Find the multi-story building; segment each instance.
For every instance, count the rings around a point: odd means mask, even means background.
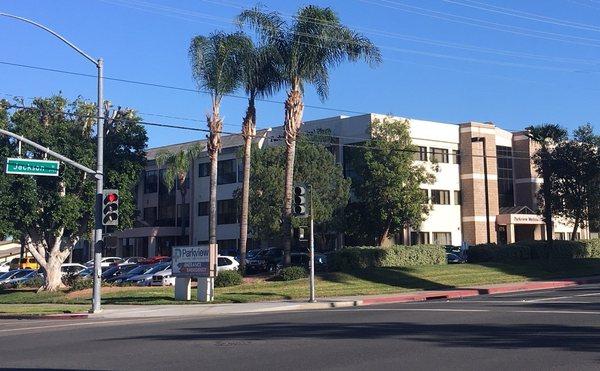
[[[489,123],[466,122],[460,125],[410,119],[410,133],[413,143],[418,149],[414,161],[437,164],[436,180],[431,184],[422,184],[423,192],[427,192],[432,208],[427,218],[417,230],[408,228],[391,242],[407,244],[430,243],[460,245],[463,241],[472,244],[491,242],[502,244],[528,239],[545,239],[544,223],[537,211],[536,193],[541,183],[531,159],[537,147],[523,132],[509,132]],[[195,160],[188,176],[189,190],[183,200],[177,190],[168,190],[154,160],[159,150],[176,150],[202,141],[171,145],[149,150],[147,168],[138,188],[137,203],[140,215],[135,228],[119,232],[118,254],[149,256],[169,254],[171,246],[190,242],[201,244],[208,241],[208,197],[209,161],[206,154]],[[233,192],[241,186],[241,135],[223,136],[223,149],[219,156],[217,203],[217,237],[220,251],[232,251],[236,249],[239,236],[238,214]],[[302,130],[307,132],[322,129],[327,129],[336,140],[333,150],[336,159],[343,165],[346,176],[351,176],[350,161],[346,161],[352,151],[348,144],[362,143],[369,139],[369,128],[373,120],[385,118],[377,113],[350,117],[341,116],[306,122]],[[281,144],[280,138],[284,131],[282,126],[260,131],[256,139],[258,147]],[[569,239],[572,228],[566,221],[554,220],[555,239]],[[250,239],[249,247],[259,246],[260,242]],[[585,229],[579,232],[581,237],[588,237],[589,232]]]

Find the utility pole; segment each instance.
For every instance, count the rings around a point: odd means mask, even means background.
[[[309,239],[310,255],[310,294],[309,303],[316,303],[315,292],[315,274],[314,239],[314,229],[313,196],[313,189],[311,185],[308,186],[309,192],[309,205],[310,211],[309,215],[310,219],[310,235]]]
[[[100,303],[101,253],[102,255],[102,219],[101,215],[102,211],[103,175],[103,139],[104,133],[103,122],[103,58],[97,60],[89,55],[55,31],[41,24],[26,18],[2,12],[0,12],[0,16],[6,17],[28,23],[45,31],[53,35],[81,55],[94,64],[97,68],[97,92],[98,96],[97,109],[97,168],[94,174],[96,178],[95,222],[94,243],[94,272],[93,301],[90,313],[96,313],[101,310]]]

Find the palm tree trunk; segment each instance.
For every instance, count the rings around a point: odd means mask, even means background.
[[[544,217],[546,233],[546,239],[549,243],[551,245],[553,241],[553,225],[552,220],[551,189],[551,184],[548,168],[543,172],[543,176],[544,186],[543,184],[544,209],[543,213]]]
[[[216,232],[217,218],[217,189],[218,155],[221,145],[221,138],[222,122],[219,116],[219,109],[218,105],[213,105],[213,110],[212,115],[207,117],[210,132],[207,145],[207,149],[210,159],[211,166],[210,170],[209,193],[209,244],[217,244]]]
[[[250,97],[246,114],[243,121],[242,132],[244,139],[243,176],[242,185],[240,225],[240,238],[239,242],[240,262],[240,269],[243,275],[245,273],[245,269],[247,245],[248,225],[249,203],[250,172],[251,158],[251,152],[252,138],[255,134],[256,120],[256,112],[254,102],[254,97]]]
[[[292,212],[292,192],[294,173],[296,138],[302,123],[303,108],[302,97],[298,84],[293,84],[291,89],[285,102],[285,119],[284,124],[285,130],[286,152],[285,184],[284,193],[283,221],[282,226],[283,230],[284,266],[289,266],[291,262],[292,226],[291,222]]]

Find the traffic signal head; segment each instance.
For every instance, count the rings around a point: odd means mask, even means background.
[[[102,225],[118,225],[118,221],[119,213],[118,208],[119,198],[117,190],[104,190],[103,193]]]
[[[307,216],[306,197],[306,191],[305,187],[301,186],[294,186],[293,202],[292,209],[294,216],[303,217]]]

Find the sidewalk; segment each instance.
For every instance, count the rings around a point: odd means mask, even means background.
[[[485,295],[554,289],[593,283],[600,283],[600,276],[583,278],[555,280],[551,281],[537,281],[475,286],[471,287],[430,291],[417,291],[405,293],[380,295],[326,298],[317,298],[318,303],[309,303],[305,301],[282,301],[231,304],[163,305],[105,305],[101,313],[88,315],[88,318],[100,319],[170,317],[209,316],[304,310],[324,309],[339,307],[348,307],[392,303],[401,303],[442,299],[457,299]]]

